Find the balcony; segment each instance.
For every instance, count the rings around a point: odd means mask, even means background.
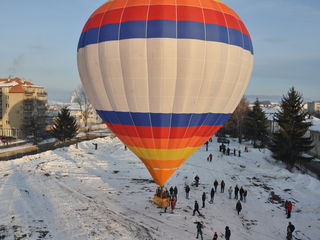
[[[32,96],[33,94],[33,92],[27,91],[25,93],[26,96]]]
[[[46,97],[47,95],[47,93],[45,92],[38,92],[37,95],[39,97]]]

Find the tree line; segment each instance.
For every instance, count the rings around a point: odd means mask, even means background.
[[[273,121],[277,123],[280,128],[275,132],[270,131],[269,122],[264,112],[258,99],[254,103],[253,107],[249,109],[249,104],[247,100],[243,98],[230,118],[223,128],[221,128],[217,134],[219,136],[223,136],[228,135],[237,138],[240,144],[243,139],[251,141],[254,148],[269,148],[272,152],[273,157],[277,160],[284,161],[290,170],[296,163],[302,164],[302,161],[313,159],[306,153],[313,148],[311,136],[310,138],[307,133],[312,123],[307,118],[307,114],[303,107],[303,99],[302,94],[297,91],[292,87],[282,98],[280,102],[280,108],[274,115]]]

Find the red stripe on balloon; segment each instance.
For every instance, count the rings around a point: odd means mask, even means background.
[[[242,21],[232,15],[220,12],[216,10],[210,9],[187,6],[159,5],[155,5],[153,6],[137,6],[111,10],[104,13],[97,14],[92,16],[88,21],[83,30],[85,32],[92,28],[97,28],[105,25],[124,22],[131,21],[163,20],[182,21],[192,21],[204,23],[209,24],[214,24],[219,25],[238,30],[244,34],[250,36]]]
[[[132,137],[147,138],[188,138],[196,136],[201,137],[209,137],[213,135],[216,131],[222,127],[221,125],[217,126],[210,126],[206,125],[191,127],[151,127],[128,125],[116,124],[106,123],[109,128],[113,132],[117,135]]]

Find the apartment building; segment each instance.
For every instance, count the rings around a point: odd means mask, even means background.
[[[309,114],[320,113],[320,101],[314,101],[312,102],[308,102],[307,105],[307,109]]]
[[[43,87],[38,86],[29,81],[19,78],[8,78],[4,79],[0,79],[0,136],[10,136],[18,138],[22,138],[26,136],[24,129],[26,125],[36,118],[38,123],[44,123],[46,119],[46,108],[47,100],[46,98],[47,94]]]

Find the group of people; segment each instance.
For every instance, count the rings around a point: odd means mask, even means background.
[[[166,199],[166,201],[168,201],[165,207],[164,208],[164,212],[166,212],[169,205],[171,207],[171,211],[173,214],[177,200],[178,190],[176,186],[173,189],[172,185],[169,190],[169,192],[166,188],[158,187],[156,191],[156,196],[157,196],[162,199]]]
[[[248,191],[241,186],[240,189],[237,184],[234,189],[234,199],[238,200],[240,195],[240,201],[246,202],[247,192]],[[232,197],[233,188],[230,186],[228,190],[229,195],[229,199],[233,198]]]
[[[223,142],[220,146],[219,144],[219,152],[221,152],[225,155],[229,155],[228,156],[231,154],[231,150],[228,146],[227,148],[226,146]],[[241,151],[240,149],[238,150],[237,151],[235,147],[233,150],[233,154],[235,157],[238,153],[238,157],[241,157]]]
[[[205,227],[202,221],[201,222],[199,221],[195,221],[197,222],[193,222],[196,224],[197,234],[196,238],[198,239],[200,235],[201,239],[202,240],[203,240],[203,234],[202,229]],[[231,234],[231,232],[228,226],[226,226],[225,229],[225,238],[226,240],[230,240]],[[211,240],[217,240],[218,238],[218,233],[216,232],[214,232],[213,239]]]

